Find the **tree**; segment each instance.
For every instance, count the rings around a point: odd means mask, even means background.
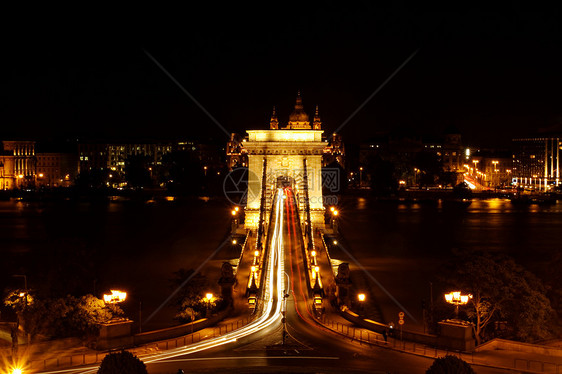
[[[129,156],[125,162],[125,178],[129,186],[135,188],[150,186],[151,182],[150,171],[149,173],[148,167],[149,157],[143,154],[139,155],[133,155]]]
[[[99,328],[99,324],[107,322],[116,316],[120,316],[124,313],[119,307],[112,304],[108,306],[101,300],[91,295],[87,295],[77,298],[69,295],[65,297],[50,299],[28,298],[28,304],[24,309],[21,299],[14,298],[14,293],[10,293],[4,300],[5,304],[15,309],[21,317],[25,330],[33,338],[39,335],[48,338],[61,338],[73,336],[85,338],[96,336]]]
[[[205,315],[207,306],[204,299],[205,294],[208,289],[208,281],[205,275],[199,273],[195,274],[193,269],[187,270],[182,268],[175,272],[172,281],[172,287],[175,289],[180,286],[181,288],[176,295],[175,300],[178,310],[176,317],[180,322],[188,322],[192,320],[192,317],[196,319]],[[187,278],[189,280],[186,284]]]
[[[88,294],[75,301],[75,306],[72,314],[70,318],[71,324],[76,332],[86,337],[95,336],[99,329],[99,324],[109,322],[113,317],[122,315],[123,311],[115,304],[107,304],[102,300],[90,294]]]
[[[398,188],[398,183],[395,174],[395,167],[392,162],[385,160],[378,155],[376,155],[370,159],[367,168],[367,172],[371,177],[371,187],[374,194],[381,196],[389,195],[396,192]]]
[[[447,374],[451,373],[458,374],[475,374],[474,370],[472,369],[470,365],[461,359],[455,356],[448,355],[444,357],[440,357],[434,360],[433,364],[427,369],[426,374]]]
[[[431,186],[435,184],[435,181],[441,172],[441,164],[437,155],[433,152],[419,152],[416,156],[414,162],[414,166],[418,169],[420,174],[418,182],[420,186]]]
[[[112,353],[105,356],[98,370],[97,374],[148,374],[145,364],[137,357],[127,351],[123,351],[118,353]]]
[[[81,190],[100,189],[106,188],[106,184],[108,173],[107,171],[101,169],[96,168],[89,170],[81,170],[76,179],[76,185],[77,189]]]
[[[204,170],[200,160],[195,152],[185,151],[174,151],[163,156],[162,161],[162,168],[159,177],[159,183],[165,183],[170,191],[177,194],[188,195],[196,195],[201,192],[201,189],[204,183]]]
[[[486,329],[494,320],[507,321],[512,337],[525,341],[531,341],[545,338],[549,335],[548,323],[552,315],[552,310],[548,299],[545,295],[545,289],[537,278],[517,264],[507,255],[476,252],[459,252],[455,257],[446,267],[445,271],[447,283],[456,289],[472,295],[467,310],[468,318],[474,323],[474,334],[479,345],[486,336]]]

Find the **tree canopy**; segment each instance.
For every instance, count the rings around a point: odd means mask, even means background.
[[[175,272],[174,273],[174,277],[171,282],[173,289],[182,286],[176,295],[175,300],[178,310],[176,317],[180,322],[188,322],[198,318],[204,316],[206,311],[207,305],[205,304],[204,297],[209,286],[208,281],[205,275],[198,273],[194,274],[194,269],[187,270],[182,268]]]
[[[553,312],[544,287],[535,276],[520,266],[511,258],[502,254],[492,254],[485,252],[457,252],[455,258],[445,267],[446,281],[449,286],[472,296],[466,309],[469,320],[473,322],[475,335],[478,343],[487,338],[490,334],[489,328],[494,321],[503,321],[507,322],[509,337],[524,341],[532,341],[549,337],[549,322]]]
[[[100,323],[107,322],[116,316],[120,316],[124,312],[116,305],[107,305],[101,300],[92,295],[86,295],[79,298],[70,295],[60,298],[45,299],[28,297],[27,306],[23,306],[21,299],[14,298],[14,293],[9,293],[4,301],[5,305],[10,306],[20,314],[25,330],[33,338],[39,335],[48,338],[60,338],[72,336],[86,338],[96,336]]]
[[[447,374],[451,373],[460,374],[473,374],[475,373],[471,366],[467,363],[461,359],[455,356],[448,355],[447,356],[438,358],[434,360],[433,364],[427,369],[426,374]]]
[[[148,374],[145,364],[137,357],[127,351],[123,351],[116,353],[112,353],[105,356],[98,370],[97,374]]]

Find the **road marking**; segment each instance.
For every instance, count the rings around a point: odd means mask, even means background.
[[[153,363],[165,363],[178,362],[201,361],[224,360],[254,359],[309,359],[332,360],[339,360],[341,357],[335,357],[327,356],[323,357],[309,356],[234,356],[230,357],[212,357],[196,358],[176,359],[162,360]]]

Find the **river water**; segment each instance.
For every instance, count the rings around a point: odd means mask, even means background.
[[[196,269],[226,238],[230,220],[230,207],[223,199],[209,200],[191,199],[184,201],[133,201],[119,199],[110,201],[68,201],[46,202],[0,201],[0,256],[0,283],[2,290],[6,287],[23,287],[23,278],[13,278],[11,274],[26,274],[29,287],[60,296],[70,293],[78,295],[94,293],[99,297],[113,288],[128,291],[129,299],[124,305],[133,320],[139,320],[138,313],[142,301],[142,319],[146,319],[171,293],[173,273],[181,268]],[[145,328],[163,327],[172,323],[174,309],[166,307]],[[212,280],[218,276],[217,264],[225,252],[221,251],[202,271]],[[218,288],[214,283],[210,287]]]
[[[428,303],[432,293],[434,298],[442,297],[443,289],[439,288],[439,272],[444,264],[452,255],[453,249],[461,249],[503,252],[513,257],[519,263],[539,276],[562,249],[562,203],[544,206],[536,205],[513,205],[509,199],[476,199],[467,207],[448,202],[405,203],[378,201],[371,198],[352,196],[343,199],[340,211],[340,230],[345,239],[345,248],[359,263],[355,263],[342,251],[336,251],[335,256],[350,262],[351,270],[355,269],[359,283],[363,283],[382,309],[383,320],[397,322],[397,314],[405,309],[420,322],[422,321],[422,298]],[[362,266],[367,270],[370,276],[359,270]],[[382,290],[376,283],[373,278],[387,291]]]
[[[186,201],[113,201],[81,202],[77,201],[41,202],[0,201],[0,281],[2,288],[22,284],[22,278],[13,278],[12,274],[26,274],[30,288],[49,290],[56,294],[81,294],[95,292],[98,296],[112,288],[124,288],[131,297],[127,308],[132,319],[137,319],[140,301],[144,319],[154,311],[171,292],[170,279],[179,268],[197,268],[226,237],[229,227],[231,206],[221,198],[208,201],[193,199]],[[509,200],[495,199],[475,200],[467,207],[430,204],[379,202],[368,197],[349,196],[343,199],[340,209],[340,228],[345,238],[346,248],[377,281],[417,319],[421,316],[420,299],[429,299],[430,285],[440,265],[447,259],[454,248],[477,249],[506,252],[533,270],[538,269],[561,249],[562,203],[548,206],[513,206]],[[378,298],[386,322],[393,320],[400,309],[388,296],[365,275],[365,287],[371,288],[372,297]],[[213,280],[221,261],[235,254],[222,252],[203,270]],[[170,324],[171,308],[166,308],[146,328],[161,327]],[[351,263],[352,269],[360,269],[346,254],[335,252],[334,256]]]

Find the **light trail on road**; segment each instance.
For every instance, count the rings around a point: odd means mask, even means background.
[[[283,227],[284,212],[283,203],[285,199],[285,195],[282,189],[278,189],[277,193],[275,209],[275,220],[273,234],[270,242],[271,244],[269,252],[268,267],[263,299],[264,306],[259,317],[247,325],[224,335],[187,346],[168,350],[164,352],[142,355],[137,356],[145,363],[153,363],[170,359],[183,355],[192,354],[227,344],[235,342],[239,339],[246,337],[270,326],[274,323],[280,322],[283,298],[284,250]],[[97,372],[99,366],[90,366],[80,368],[40,372],[44,374],[67,373],[93,373]]]

